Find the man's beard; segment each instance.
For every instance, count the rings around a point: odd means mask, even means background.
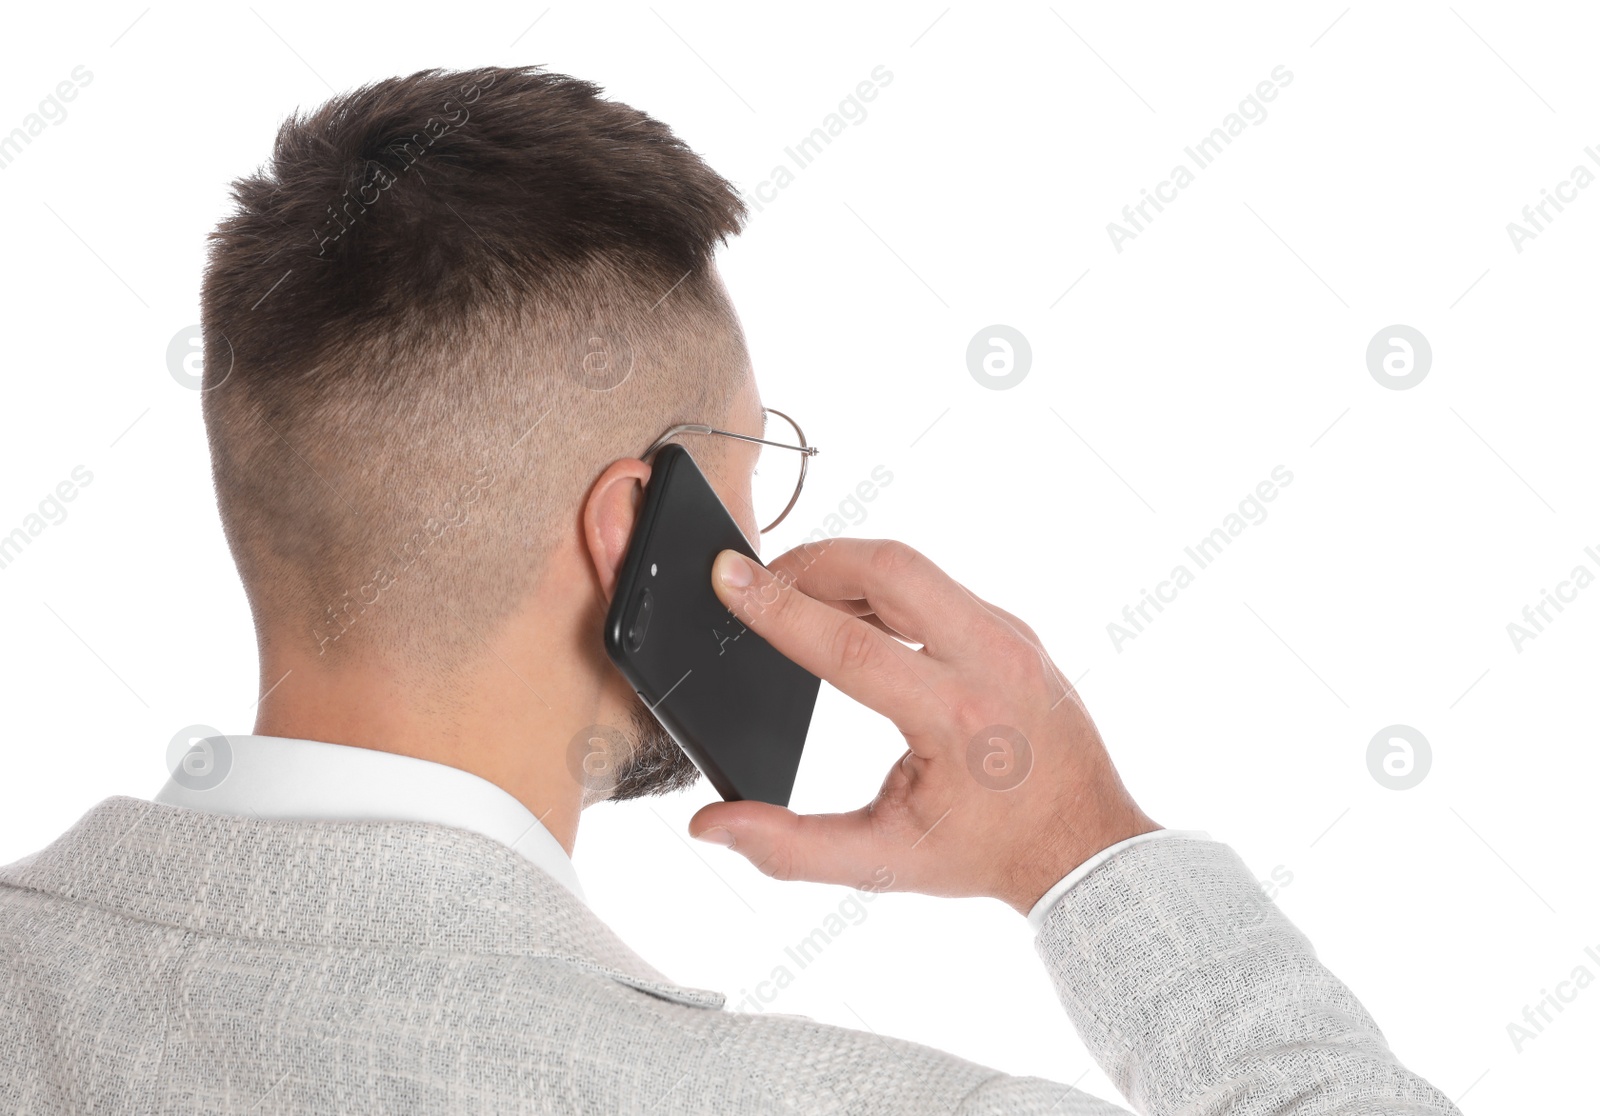
[[[629,756],[619,758],[618,777],[607,799],[617,801],[667,794],[693,785],[699,778],[699,770],[640,700],[630,707],[630,719],[634,748]]]

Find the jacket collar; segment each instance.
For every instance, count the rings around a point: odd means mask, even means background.
[[[311,740],[253,735],[218,735],[207,738],[212,778],[198,778],[179,767],[154,799],[157,803],[262,819],[407,821],[438,824],[482,834],[514,849],[582,899],[584,895],[573,864],[565,849],[524,804],[495,783],[462,769],[416,757],[369,748]]]
[[[694,1006],[721,1008],[723,994],[676,985],[635,954],[582,901],[529,861],[489,837],[445,826],[419,822],[281,821],[215,814],[120,796],[103,800],[50,846],[0,870],[0,882],[201,934],[332,947],[460,952],[550,958],[593,972],[656,996]]]

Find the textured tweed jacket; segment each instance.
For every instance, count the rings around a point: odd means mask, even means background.
[[[915,1044],[786,1017],[728,1013],[719,994],[678,986],[650,968],[568,891],[513,851],[473,833],[428,824],[266,821],[196,812],[119,796],[99,804],[53,845],[0,871],[0,1111],[27,1113],[694,1113],[1033,1114],[1106,1116],[1123,1110],[1061,1084],[1006,1075]],[[1234,852],[1211,841],[1172,839],[1131,846],[1094,870],[1053,909],[1037,945],[1066,1010],[1100,1065],[1140,1112],[1167,1114],[1456,1114],[1437,1090],[1399,1064],[1355,996],[1318,963],[1307,941],[1271,906]]]

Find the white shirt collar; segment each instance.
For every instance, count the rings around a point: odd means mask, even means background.
[[[507,846],[556,879],[581,900],[585,898],[572,861],[558,841],[523,804],[505,790],[476,775],[443,764],[367,748],[296,739],[248,735],[209,738],[213,754],[203,777],[181,768],[153,799],[159,803],[217,813],[281,820],[411,821],[438,824],[475,832]]]

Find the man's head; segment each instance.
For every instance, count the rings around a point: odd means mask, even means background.
[[[301,674],[274,706],[294,725],[316,724],[303,711],[336,700],[347,680],[382,678],[437,719],[470,735],[486,664],[542,640],[566,657],[545,679],[522,679],[545,706],[549,730],[581,712],[597,722],[624,721],[642,744],[616,789],[623,795],[683,784],[694,773],[599,655],[599,624],[647,469],[636,458],[668,425],[700,421],[760,434],[761,413],[738,320],[712,262],[716,246],[739,230],[745,210],[735,190],[654,118],[601,97],[593,84],[532,69],[492,69],[426,72],[365,87],[284,122],[267,166],[234,184],[237,209],[214,231],[201,299],[206,361],[204,405],[221,517],[256,620],[266,686],[274,670]],[[750,534],[749,459],[714,438],[691,449]],[[467,740],[447,752],[467,765]]]

